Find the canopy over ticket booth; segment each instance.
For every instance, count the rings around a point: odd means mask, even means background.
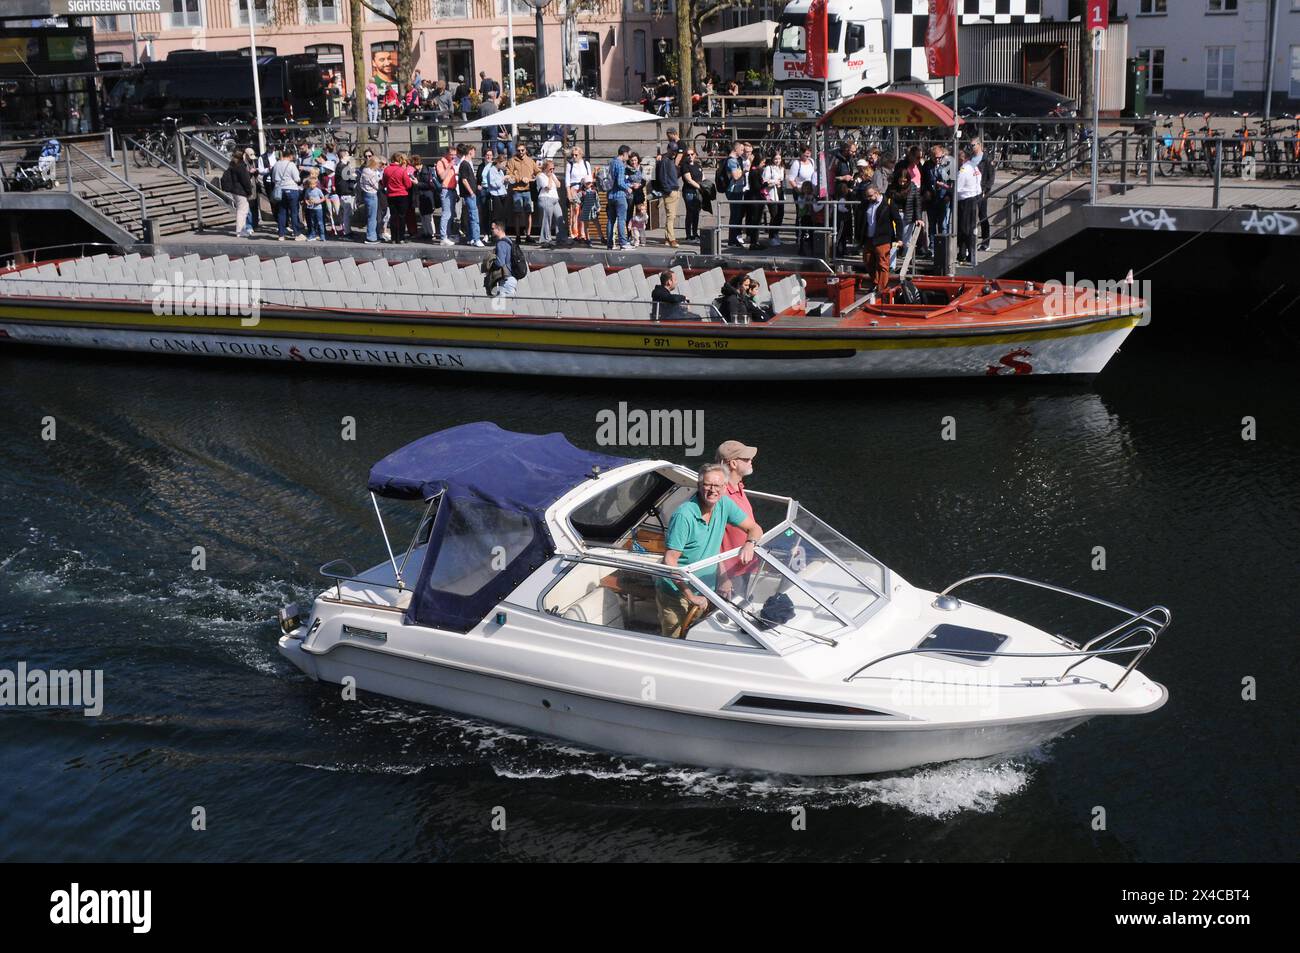
[[[867,126],[900,127],[928,127],[939,126],[953,128],[954,116],[950,108],[927,96],[906,92],[878,93],[866,92],[846,100],[825,113],[818,122],[819,127],[852,128]]]

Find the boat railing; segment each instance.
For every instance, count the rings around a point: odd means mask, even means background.
[[[1072,648],[1059,652],[1014,652],[977,650],[960,647],[908,649],[883,655],[862,666],[846,677],[844,682],[851,682],[868,669],[890,659],[910,655],[1039,658],[1056,658],[1072,660],[1059,675],[1030,679],[1044,684],[1049,680],[1063,682],[1074,669],[1089,659],[1114,655],[1129,656],[1122,675],[1109,690],[1115,692],[1156,644],[1171,622],[1170,609],[1157,605],[1142,611],[1134,610],[1100,598],[1051,584],[1002,573],[983,573],[959,579],[940,592],[933,603],[935,608],[950,611],[962,605],[951,593],[960,586],[980,580],[1000,580],[1043,589],[1092,603],[1122,614],[1124,618],[1118,623],[1081,643],[1059,635],[1055,637]]]
[[[118,255],[126,254],[135,249],[143,249],[147,252],[153,246],[134,244],[80,241],[63,243],[25,248],[0,254],[0,272],[23,265],[60,260],[75,257],[87,257],[92,254],[106,252]],[[56,251],[60,254],[49,254]]]
[[[318,571],[321,576],[334,581],[337,599],[344,602],[344,598],[341,588],[341,583],[345,581],[358,583],[367,586],[391,590],[400,593],[410,591],[400,582],[391,583],[362,576],[351,563],[344,559],[334,559],[322,565]]]

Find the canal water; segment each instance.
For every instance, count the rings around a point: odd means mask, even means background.
[[[104,670],[104,714],[28,708],[0,709],[0,859],[391,860],[1294,860],[1300,441],[1293,358],[1250,346],[1225,353],[1213,338],[1191,344],[1155,326],[1142,330],[1092,384],[1011,381],[875,386],[544,382],[219,361],[147,359],[5,349],[0,364],[0,665]],[[1175,621],[1142,669],[1171,690],[1170,703],[1146,717],[1092,721],[1038,751],[867,778],[808,779],[704,770],[591,751],[508,728],[371,696],[345,703],[337,688],[310,682],[276,654],[275,608],[321,589],[316,567],[335,556],[370,565],[384,556],[363,486],[369,465],[399,445],[442,427],[485,418],[517,431],[564,431],[576,445],[596,449],[598,411],[628,407],[703,410],[707,445],[737,437],[760,447],[751,487],[792,494],[914,583],[935,589],[974,571],[997,570],[1048,580],[1133,605],[1167,604]],[[989,593],[985,597],[1070,632],[1076,620],[1049,597]],[[627,447],[612,451],[698,463],[680,447]],[[791,829],[794,807],[806,808],[806,830]],[[355,418],[355,440],[342,440],[343,417]],[[41,439],[45,417],[54,418],[56,440]],[[1243,699],[1243,680],[1254,680],[1257,700]],[[191,829],[201,806],[207,830]],[[949,416],[957,439],[941,439]],[[201,545],[207,568],[192,568]]]

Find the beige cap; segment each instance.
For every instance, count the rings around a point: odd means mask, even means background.
[[[733,440],[727,440],[719,446],[717,452],[717,459],[722,462],[737,458],[753,458],[758,452],[757,448],[746,445],[739,441]]]

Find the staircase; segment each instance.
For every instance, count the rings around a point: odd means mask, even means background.
[[[141,168],[134,165],[129,154],[120,149],[115,158],[109,158],[101,141],[68,145],[58,171],[60,181],[56,188],[67,190],[84,204],[92,221],[105,220],[134,242],[146,238],[142,217],[152,221],[155,236],[159,238],[196,231],[202,228],[234,228],[231,208],[217,196],[169,167],[161,166]],[[124,235],[112,236],[123,241]]]

